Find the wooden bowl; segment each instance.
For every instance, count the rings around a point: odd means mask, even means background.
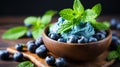
[[[86,43],[80,43],[82,44],[74,43],[69,43],[59,42],[52,39],[47,36],[49,28],[48,30],[48,27],[46,27],[42,34],[42,36],[44,43],[48,50],[54,54],[54,55],[58,57],[62,57],[70,61],[88,61],[96,59],[100,54],[107,50],[110,44],[112,39],[112,35],[111,30],[108,30],[107,32],[108,34],[106,38],[102,40],[96,42]]]

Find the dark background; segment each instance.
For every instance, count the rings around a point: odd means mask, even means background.
[[[17,15],[18,16],[35,15],[42,15],[45,11],[50,10],[50,9],[59,11],[60,10],[64,8],[72,8],[73,2],[75,0],[0,0],[0,16],[7,16],[5,15],[9,16],[7,15],[13,16]],[[117,15],[119,15],[120,13],[120,7],[119,3],[120,5],[120,0],[81,0],[82,4],[86,7],[84,8],[88,7],[87,8],[89,7],[90,9],[94,4],[99,3],[101,3],[103,8],[102,13],[102,15],[114,15],[112,14]]]

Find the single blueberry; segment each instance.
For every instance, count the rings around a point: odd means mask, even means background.
[[[68,43],[77,43],[78,37],[74,35],[72,35],[68,37],[67,42]]]
[[[55,58],[52,56],[47,56],[45,59],[45,60],[47,64],[52,66],[55,65]]]
[[[100,30],[99,32],[104,34],[106,37],[107,33],[107,32],[103,30]]]
[[[98,38],[96,39],[101,40],[105,38],[105,35],[103,33],[99,33],[99,32],[95,34],[95,38]]]
[[[5,60],[7,60],[9,58],[10,54],[7,50],[0,50],[0,59]]]
[[[110,25],[111,23],[111,28],[115,29],[118,22],[118,20],[113,18],[112,20],[111,18]]]
[[[112,31],[112,36],[117,36],[117,32],[116,31]]]
[[[60,38],[56,41],[61,42],[65,42],[67,41],[63,38]]]
[[[35,44],[35,41],[33,40],[31,40],[27,42],[26,45],[27,46],[31,44]]]
[[[32,37],[32,33],[30,29],[29,31],[26,32],[26,36],[28,37]]]
[[[24,24],[25,26],[29,28],[32,27],[32,24]]]
[[[65,59],[61,57],[57,58],[55,63],[57,67],[67,67],[67,63]]]
[[[23,50],[23,44],[21,43],[19,43],[15,45],[16,50],[21,51]]]
[[[50,33],[50,35],[49,35],[51,39],[55,40],[59,40],[57,39],[61,36],[55,33]]]
[[[36,49],[35,53],[40,57],[45,58],[47,54],[47,50],[45,46],[42,45]]]
[[[42,37],[38,37],[40,38],[36,39],[35,43],[37,46],[38,48],[42,43],[43,45],[43,42]]]
[[[20,52],[16,52],[15,54],[14,52],[13,58],[14,60],[19,62],[23,61],[23,54]]]
[[[120,30],[120,23],[118,23],[116,27],[117,30]]]
[[[110,50],[116,50],[118,45],[120,44],[120,39],[116,36],[112,36],[112,41],[110,45]]]
[[[79,38],[81,39],[78,39],[78,43],[87,43],[88,41],[88,39],[82,36],[82,37]]]
[[[90,37],[89,40],[89,42],[94,42],[98,41],[96,38],[92,37]]]
[[[36,43],[30,43],[27,47],[28,51],[32,52],[30,53],[35,53],[35,51],[37,47],[35,44]]]

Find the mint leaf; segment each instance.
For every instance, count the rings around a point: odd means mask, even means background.
[[[42,33],[43,29],[44,28],[37,27],[35,28],[33,28],[32,31],[33,38],[36,39],[40,37]]]
[[[109,22],[91,22],[92,24],[95,28],[95,29],[102,30],[108,30],[110,26]]]
[[[69,9],[64,9],[59,12],[61,13],[59,13],[61,17],[67,20],[72,20],[74,17],[74,11],[72,9],[68,8]]]
[[[110,60],[118,58],[119,54],[118,55],[117,51],[110,51],[108,55],[107,60],[110,61]]]
[[[25,18],[24,23],[25,24],[30,24],[35,25],[37,20],[37,17],[33,16],[32,16]]]
[[[50,10],[48,11],[43,15],[41,19],[41,23],[45,24],[45,25],[49,23],[51,20],[53,15],[57,13],[56,11]]]
[[[23,26],[18,26],[20,27],[15,27],[10,29],[3,34],[2,37],[4,39],[14,40],[19,38],[23,36],[27,31],[27,27]]]
[[[16,67],[34,67],[34,64],[32,62],[28,61],[25,61],[21,63]]]
[[[100,15],[102,9],[101,4],[95,4],[97,5],[93,6],[92,10],[98,15],[96,16]]]
[[[73,8],[75,12],[77,12],[81,14],[84,12],[84,8],[82,4],[79,0],[74,0]]]
[[[82,20],[85,22],[88,22],[95,19],[97,16],[97,15],[93,10],[89,9],[85,10],[85,12],[83,14]]]

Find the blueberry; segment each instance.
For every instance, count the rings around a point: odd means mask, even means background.
[[[89,42],[94,42],[98,41],[96,38],[92,37],[90,37],[89,40]]]
[[[120,30],[120,23],[118,23],[116,27],[117,30]]]
[[[35,53],[35,51],[37,47],[35,44],[36,43],[30,43],[27,47],[28,51],[32,52],[30,53]]]
[[[112,31],[112,36],[117,36],[117,32],[116,31]]]
[[[16,50],[21,51],[23,50],[23,45],[20,43],[19,43],[15,45]]]
[[[47,49],[44,45],[40,45],[36,50],[35,53],[39,56],[45,58],[47,54]]]
[[[57,67],[67,67],[67,64],[64,58],[60,57],[58,58],[57,58],[55,63]]]
[[[116,19],[111,19],[110,24],[111,24],[111,28],[115,29],[118,22],[118,20]]]
[[[47,64],[52,66],[55,65],[55,58],[52,56],[47,56],[45,59],[45,60]]]
[[[105,38],[105,35],[102,33],[96,33],[95,36],[98,40],[101,40]]]
[[[17,52],[15,53],[14,53],[13,57],[14,61],[18,61],[19,62],[23,61],[23,54],[21,52]]]
[[[27,46],[31,44],[35,44],[35,41],[33,40],[31,40],[26,43]]]
[[[60,36],[58,34],[54,33],[49,33],[49,35],[48,35],[51,39],[55,40],[59,40],[58,39]]]
[[[42,37],[38,37],[40,38],[36,39],[35,43],[37,46],[38,48],[42,43],[43,45],[43,42]]]
[[[25,26],[29,28],[32,27],[32,24],[25,24]]]
[[[81,39],[78,39],[78,43],[87,43],[88,41],[88,39],[82,36],[82,37],[79,38]]]
[[[67,41],[63,38],[60,38],[56,41],[61,42],[65,42]]]
[[[104,34],[106,37],[107,33],[107,32],[103,30],[100,30],[99,32]]]
[[[8,59],[10,55],[8,51],[4,50],[1,50],[0,53],[0,59],[5,60],[7,60]]]
[[[112,36],[112,41],[110,45],[110,50],[116,50],[118,45],[120,44],[120,39],[116,36]]]
[[[67,42],[68,43],[77,43],[78,37],[74,35],[72,35],[68,37]]]
[[[27,32],[26,33],[27,38],[28,37],[32,37],[32,33],[31,30]]]

